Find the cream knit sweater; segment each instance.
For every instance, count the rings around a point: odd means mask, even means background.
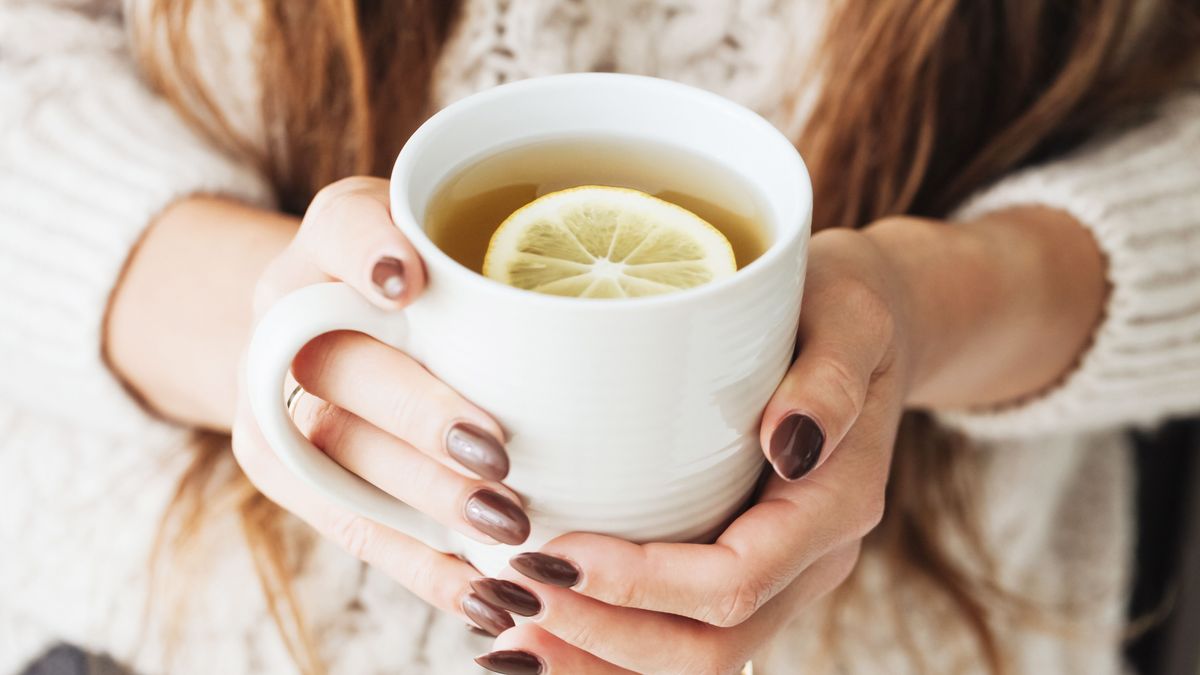
[[[205,582],[187,589],[191,602],[174,662],[166,666],[153,620],[147,637],[140,630],[147,585],[145,561],[157,520],[187,460],[186,433],[145,414],[99,359],[100,325],[107,298],[131,247],[158,211],[191,193],[216,193],[266,206],[273,199],[263,178],[212,149],[140,81],[130,56],[125,22],[136,12],[114,1],[64,0],[55,3],[0,0],[0,674],[13,672],[52,642],[65,640],[108,653],[145,673],[276,673],[294,669],[270,620],[234,519],[215,522]],[[1200,410],[1200,94],[1192,90],[1148,111],[1142,124],[1097,138],[1071,155],[1013,175],[963,206],[963,215],[1032,202],[1067,210],[1091,230],[1107,255],[1112,289],[1105,320],[1076,370],[1057,388],[1015,408],[983,414],[945,415],[976,438],[983,457],[985,532],[998,550],[1004,582],[1027,594],[1062,605],[1090,627],[1086,639],[1066,642],[1051,635],[1004,628],[1003,640],[1022,672],[1103,675],[1121,671],[1117,641],[1130,573],[1131,489],[1128,449],[1119,429]],[[704,86],[753,107],[789,130],[796,123],[783,115],[784,83],[820,31],[821,0],[471,0],[437,77],[441,103],[506,80],[566,71],[604,69],[658,75]],[[475,673],[469,658],[489,645],[327,543],[312,547],[299,579],[299,595],[332,673]],[[789,628],[758,664],[760,674],[972,672],[971,644],[960,626],[943,619],[936,602],[891,582],[887,567],[867,556],[864,579],[879,593],[899,594],[908,609],[903,619],[860,606],[842,617],[853,640],[829,670],[812,664],[820,606]],[[249,131],[256,128],[248,19],[220,10],[200,30],[239,67],[222,81],[227,106]],[[897,646],[900,629],[910,630],[926,662],[914,665]]]

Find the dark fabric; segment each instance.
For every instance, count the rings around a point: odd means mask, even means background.
[[[24,669],[20,675],[131,675],[131,673],[107,656],[95,656],[69,645],[58,645],[51,649]]]
[[[1150,617],[1163,617],[1128,643],[1127,654],[1130,662],[1141,675],[1194,675],[1200,665],[1200,649],[1194,635],[1188,635],[1200,621],[1200,583],[1194,561],[1200,554],[1200,467],[1200,420],[1179,420],[1150,433],[1136,433],[1133,437],[1137,447],[1138,490],[1138,517],[1135,585],[1130,599],[1129,616],[1135,622]]]

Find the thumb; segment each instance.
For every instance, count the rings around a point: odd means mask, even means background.
[[[801,347],[797,357],[764,410],[760,438],[765,454],[778,475],[787,481],[795,481],[809,474],[828,458],[862,413],[873,377],[889,347],[891,331],[885,325],[890,314],[878,297],[847,298],[842,291],[825,298],[806,293],[806,304],[800,326]],[[870,292],[860,288],[854,295],[864,295]]]

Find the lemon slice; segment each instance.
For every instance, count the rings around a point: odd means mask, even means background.
[[[583,186],[546,194],[512,213],[493,234],[482,267],[483,275],[518,288],[554,295],[594,298],[629,298],[676,292],[730,276],[737,270],[732,246],[719,230],[684,208],[636,190],[602,186]]]

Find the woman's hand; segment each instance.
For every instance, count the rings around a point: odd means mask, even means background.
[[[480,662],[500,672],[617,673],[734,673],[798,611],[838,585],[852,569],[863,537],[881,519],[894,435],[904,406],[954,408],[996,405],[1034,395],[1063,378],[1090,340],[1105,300],[1104,261],[1091,234],[1068,214],[1037,206],[1021,206],[953,225],[904,216],[882,220],[859,232],[832,230],[813,236],[798,336],[798,357],[764,413],[760,440],[775,471],[756,504],[732,523],[713,545],[665,544],[636,545],[597,535],[570,534],[549,543],[541,552],[517,557],[503,580],[476,584],[481,592],[501,605],[535,614],[532,622],[504,633]]]
[[[549,543],[540,553],[518,555],[501,579],[476,582],[476,589],[486,600],[521,614],[533,614],[533,621],[501,634],[492,653],[479,658],[480,664],[502,673],[735,673],[800,610],[842,583],[856,563],[862,538],[881,520],[893,442],[909,382],[908,304],[905,287],[877,244],[865,234],[842,230],[822,232],[813,238],[798,338],[799,355],[764,412],[760,439],[774,470],[756,503],[732,523],[714,544],[635,544],[595,534],[568,534]]]
[[[517,495],[500,483],[509,471],[502,430],[496,421],[441,382],[408,356],[359,333],[334,333],[311,342],[296,356],[292,371],[304,391],[292,405],[293,417],[303,434],[345,468],[452,529],[482,542],[520,544],[529,535],[529,523]],[[389,218],[387,180],[353,177],[328,186],[314,199],[293,241],[269,266],[257,284],[255,304],[259,314],[284,293],[305,285],[332,280],[343,280],[380,307],[397,310],[421,293],[425,277],[419,257]],[[288,471],[264,443],[239,387],[239,402],[232,432],[234,453],[246,474],[263,493],[357,557],[383,571],[428,602],[495,635],[514,624],[509,614],[488,604],[472,593],[469,584],[479,573],[461,559],[431,549],[413,539],[332,504]]]

